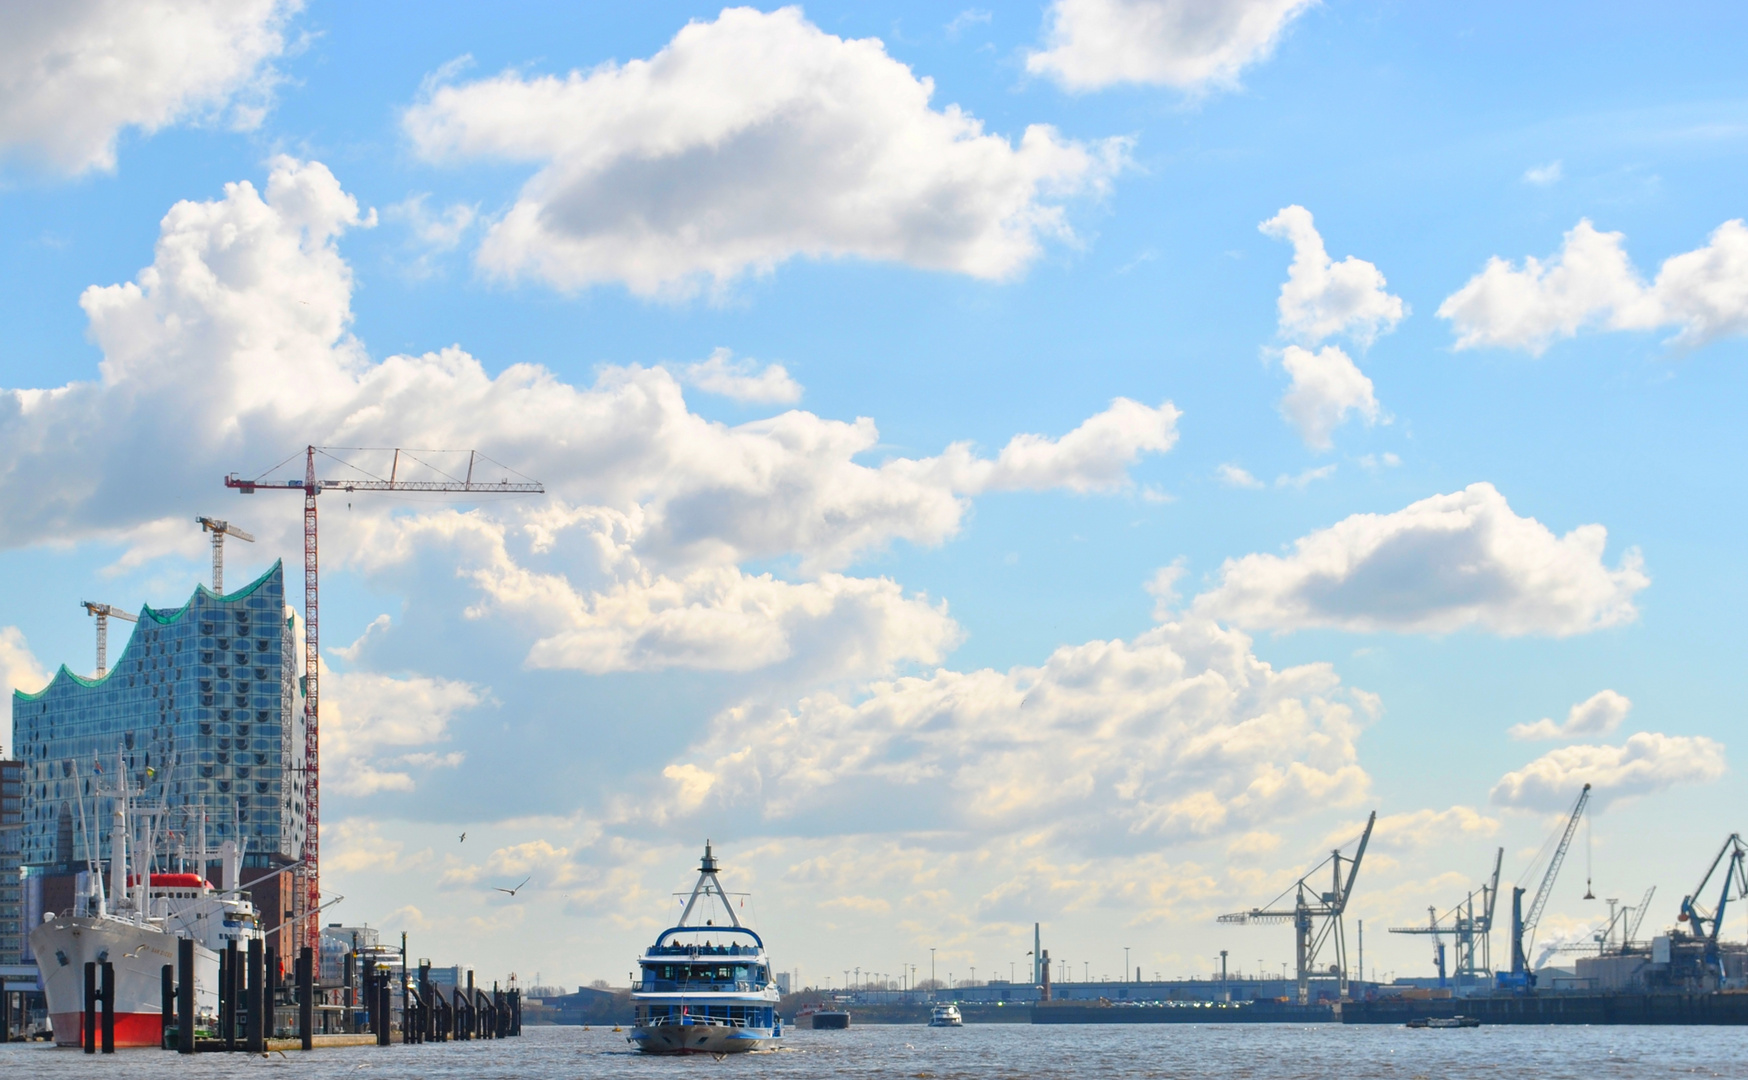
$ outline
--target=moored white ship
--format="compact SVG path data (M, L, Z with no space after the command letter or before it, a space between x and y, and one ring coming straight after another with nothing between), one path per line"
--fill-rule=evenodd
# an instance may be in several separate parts
M726 1054L774 1047L782 1032L776 1009L780 998L760 934L743 925L718 880L718 865L708 841L697 879L677 924L663 931L639 960L640 982L632 989L637 1019L627 1039L644 1052ZM718 925L709 917L702 926L691 921L719 901L729 925Z
M158 1046L162 1039L162 966L177 966L179 938L195 940L194 978L196 1025L211 1021L217 1010L219 954L231 940L242 946L263 934L254 907L237 889L242 854L228 841L220 847L224 890L217 890L199 874L152 872L151 816L146 816L133 850L140 852L138 873L129 872L130 799L117 798L112 832L109 888L94 865L82 876L83 884L72 912L45 913L44 921L31 928L29 938L41 975L55 1043L65 1046L79 1046L83 1037L84 965L89 962L113 964L115 984L115 1040L118 1047ZM205 864L204 839L195 853L197 866Z

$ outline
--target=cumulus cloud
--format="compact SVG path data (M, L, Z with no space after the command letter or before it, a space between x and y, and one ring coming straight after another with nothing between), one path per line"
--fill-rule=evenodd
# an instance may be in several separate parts
M448 740L450 723L458 714L481 705L488 696L483 688L455 680L423 676L396 676L370 672L335 672L322 665L323 749L331 764L324 784L348 795L368 795L383 791L410 791L416 785L410 768L456 767L463 760L458 754L437 754L413 750Z
M1431 497L1389 514L1358 514L1297 540L1289 555L1253 554L1224 562L1217 587L1195 598L1193 611L1246 627L1285 630L1326 627L1362 632L1446 633L1471 626L1508 636L1532 634L1566 636L1628 623L1637 617L1633 596L1649 584L1636 549L1627 551L1614 568L1603 562L1607 535L1603 525L1583 525L1560 537L1535 519L1518 516L1492 484L1477 483L1459 492Z
M1242 68L1268 57L1288 24L1315 0L1053 0L1046 49L1027 55L1028 71L1049 77L1071 91L1091 91L1122 83L1170 86L1183 89L1234 85Z
M1332 432L1356 412L1369 424L1376 423L1381 411L1371 383L1344 350L1331 344L1315 352L1310 348L1333 336L1345 335L1365 349L1382 333L1390 332L1408 312L1403 300L1387 292L1385 278L1374 264L1350 256L1338 263L1331 260L1309 210L1292 204L1258 227L1265 235L1288 240L1296 253L1277 302L1280 336L1302 343L1287 346L1280 357L1292 381L1279 406L1282 415L1296 429L1307 446L1320 452L1333 447Z
M375 362L349 333L351 274L335 243L343 232L371 221L323 165L276 158L264 192L245 182L228 185L220 200L178 203L164 218L154 261L130 283L88 289L81 299L103 357L97 379L45 390L0 390L0 501L17 509L0 522L0 545L98 537L160 553L165 535L189 535L163 525L163 491L210 491L213 478L306 444L481 447L515 471L545 481L550 498L408 515L362 500L356 513L326 519L329 558L372 571L407 564L435 545L482 591L477 613L514 613L536 632L530 663L602 671L692 666L733 671L782 662L815 671L835 655L854 673L885 674L902 661L936 662L959 633L942 606L885 582L832 574L864 553L897 541L936 545L957 533L972 496L988 490L1106 490L1123 486L1138 456L1171 448L1178 411L1120 400L1059 438L1020 434L991 459L960 443L936 457L859 461L880 448L873 420L835 421L797 410L731 427L689 412L677 377L662 368L605 367L591 386L571 386L537 365L514 365L494 377L460 348ZM150 492L131 482L132 463L156 451L167 425L186 434ZM756 559L794 559L803 581L745 573L739 565ZM296 545L290 514L264 543Z
M49 674L30 649L24 635L16 626L0 627L0 700L3 704L6 722L3 730L9 741L11 732L11 704L13 691L33 693L43 689L49 681Z
M1511 738L1519 740L1550 740L1611 734L1624 721L1632 706L1630 699L1612 690L1606 689L1585 700L1572 706L1565 721L1558 723L1547 717L1532 724L1522 723L1514 725L1507 731Z
M1491 791L1491 800L1498 806L1539 811L1557 811L1569 807L1584 783L1593 785L1591 804L1597 811L1618 800L1654 794L1676 786L1713 782L1726 773L1725 747L1711 738L1643 733L1631 735L1622 746L1575 745L1558 748L1501 778Z
M1381 411L1370 380L1341 348L1331 345L1316 352L1290 344L1282 351L1282 365L1291 377L1291 384L1279 404L1280 411L1311 449L1325 451L1333 447L1333 431L1351 415L1357 413L1369 424L1376 423Z
M745 8L727 9L713 22L691 22L652 58L539 78L512 72L462 85L436 84L405 114L404 127L421 157L440 162L491 160L533 163L541 167L482 243L477 259L485 271L511 278L533 276L565 291L620 281L636 294L680 296L751 273L764 273L793 257L860 257L998 280L1012 279L1039 255L1042 238L1072 239L1062 200L1103 191L1127 157L1127 141L1076 142L1043 125L1028 126L1016 145L955 106L931 108L934 85L888 55L877 39L847 40L822 32L792 6L768 14Z
M981 836L1036 831L1098 845L1138 848L1204 837L1233 836L1258 828L1307 803L1347 805L1366 796L1368 781L1356 758L1355 740L1376 704L1369 696L1346 690L1326 664L1277 670L1256 658L1246 635L1200 620L1164 624L1131 641L1097 641L1059 648L1038 667L937 673L875 684L859 702L820 692L789 708L746 706L719 715L706 739L669 767L673 799L691 813L760 814L777 829L807 822L852 793L894 806L885 828L900 831L919 822Z
M1449 845L1458 839L1491 837L1499 830L1500 822L1483 814L1471 807L1458 805L1442 810L1427 809L1380 816L1375 825L1371 845L1379 851L1400 852L1435 849ZM1326 838L1326 846L1343 842L1355 835L1363 823L1335 830Z
M259 122L274 78L269 62L285 50L285 26L303 0L160 0L151 4L116 0L25 0L6 5L6 33L0 36L0 152L39 162L67 175L115 167L117 138L124 129L136 128L148 133L193 117L222 115L229 107L231 123L247 127Z
M1670 342L1687 348L1748 331L1748 228L1740 218L1725 222L1712 233L1706 246L1665 259L1654 281L1647 285L1624 252L1624 234L1598 231L1587 218L1566 234L1560 251L1546 262L1527 256L1521 267L1498 257L1491 258L1483 270L1441 304L1438 315L1452 322L1459 349L1492 346L1521 349L1538 355L1557 339L1574 337L1583 330L1676 330Z
M1258 227L1263 234L1291 242L1295 256L1277 302L1281 335L1312 346L1332 336L1346 335L1363 347L1370 345L1380 334L1389 332L1406 316L1408 308L1400 298L1387 292L1385 278L1374 264L1349 256L1340 262L1331 260L1309 210L1292 204Z
M770 363L761 368L753 361L745 358L736 360L730 349L718 347L705 360L680 367L679 372L682 381L707 393L716 394L742 403L776 403L791 404L800 400L803 390L781 363Z

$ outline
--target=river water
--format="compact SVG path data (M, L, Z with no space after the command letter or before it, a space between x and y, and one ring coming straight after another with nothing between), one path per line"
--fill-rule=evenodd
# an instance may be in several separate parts
M1635 1080L1642 1077L1748 1077L1748 1028L1598 1027L1494 1027L1445 1031L1329 1025L1210 1025L1038 1026L1002 1024L938 1030L919 1026L866 1026L840 1032L791 1031L781 1051L724 1058L654 1058L636 1054L610 1028L533 1028L517 1039L411 1046L338 1048L254 1058L241 1054L210 1054L191 1059L151 1049L91 1057L38 1044L0 1046L0 1077L52 1080L79 1077L233 1077L245 1074L423 1080L621 1078L741 1078L903 1077L918 1080L969 1078L1219 1078L1223 1080L1372 1080L1454 1080L1475 1077L1541 1080Z

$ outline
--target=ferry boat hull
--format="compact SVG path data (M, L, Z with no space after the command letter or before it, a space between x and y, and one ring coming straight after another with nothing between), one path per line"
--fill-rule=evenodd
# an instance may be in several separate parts
M666 1021L640 1026L631 1033L631 1041L643 1052L662 1054L680 1054L699 1053L717 1055L752 1051L774 1043L775 1037L771 1030L734 1027L730 1025L705 1021L693 1022L684 1018L679 1022Z
M62 1046L79 1046L83 1040L84 965L88 962L113 963L116 984L115 1035L117 1047L154 1047L162 1044L162 966L177 964L178 937L148 923L144 925L120 918L98 917L60 917L41 923L30 932L30 942L40 970L55 1043ZM217 1014L218 955L197 944L195 951L195 995L197 1016Z

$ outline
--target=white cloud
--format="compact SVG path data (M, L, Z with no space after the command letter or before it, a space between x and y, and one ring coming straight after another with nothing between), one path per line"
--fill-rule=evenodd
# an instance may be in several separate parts
M987 9L968 8L957 14L945 27L945 31L950 38L957 37L962 31L971 26L978 25L989 25L993 19L993 13Z
M1262 489L1265 485L1242 467L1229 463L1224 463L1216 468L1216 476L1225 486L1247 489Z
M1500 822L1481 813L1471 807L1458 805L1442 810L1427 809L1380 816L1375 825L1371 844L1379 851L1397 853L1445 848L1462 839L1491 837L1499 831ZM1326 844L1332 845L1348 840L1363 827L1362 823L1335 830L1327 836Z
M1631 710L1632 704L1628 698L1612 690L1605 689L1582 702L1572 705L1563 724L1544 717L1533 724L1520 723L1512 726L1508 732L1511 738L1519 740L1540 740L1574 738L1609 734L1619 727Z
M775 827L794 827L846 798L871 798L891 807L883 832L919 826L978 834L1069 833L1082 843L1150 850L1159 843L1244 833L1308 803L1347 805L1365 797L1369 781L1356 760L1355 739L1376 702L1345 689L1326 664L1276 670L1253 656L1247 636L1198 620L1163 625L1131 641L1098 641L1058 648L1042 666L963 673L949 670L874 685L859 703L816 692L791 708L743 707L719 715L706 739L669 768L675 805L710 816L758 813Z
M779 403L790 404L800 400L803 390L781 363L766 364L761 370L751 359L735 360L730 349L718 347L706 360L679 367L681 380L708 393L716 394L744 403Z
M1336 473L1338 466L1330 464L1319 467L1307 469L1295 475L1284 474L1277 477L1274 484L1278 488L1290 487L1301 491L1314 482L1332 477Z
M260 120L275 76L267 64L285 50L285 23L302 5L301 0L160 0L151 4L121 0L23 0L6 5L6 31L0 35L0 152L38 161L63 174L114 168L117 137L127 127L150 133L188 118L219 115L232 106L231 123L251 127Z
M1710 236L1707 246L1666 259L1653 282L1646 286L1624 250L1624 234L1599 232L1586 218L1565 235L1561 250L1547 263L1528 256L1520 268L1498 257L1491 258L1483 270L1441 304L1438 315L1452 321L1459 349L1490 346L1522 349L1538 355L1558 338L1570 338L1587 329L1620 330L1676 329L1672 343L1695 347L1717 338L1748 332L1748 228L1740 218L1723 223Z
M1531 634L1567 636L1631 622L1638 616L1632 597L1649 583L1636 550L1629 550L1612 569L1602 561L1608 533L1602 525L1582 525L1560 538L1533 518L1518 517L1493 485L1479 482L1459 492L1427 498L1392 514L1358 514L1297 540L1291 555L1252 554L1223 563L1218 587L1195 598L1192 610L1245 627L1287 630L1324 626L1359 632L1445 633L1471 626L1508 636Z
M1376 423L1381 411L1370 380L1339 346L1329 345L1316 352L1290 344L1282 352L1282 365L1291 377L1291 384L1279 404L1280 413L1296 430L1309 449L1324 451L1333 447L1333 431L1355 412L1369 424Z
M1300 205L1290 205L1258 227L1266 235L1291 242L1295 256L1277 302L1281 335L1312 346L1335 335L1346 335L1363 347L1369 346L1380 334L1390 332L1409 311L1401 298L1387 293L1385 278L1374 264L1349 256L1337 264L1330 258L1310 212Z
M1722 778L1726 770L1724 745L1708 738L1643 732L1630 736L1622 746L1575 745L1558 748L1499 779L1490 796L1495 805L1538 811L1558 811L1570 806L1584 783L1593 785L1591 804L1596 811L1617 800L1653 794L1681 785L1708 783Z
M384 214L386 220L399 223L405 227L409 235L408 247L417 253L407 268L415 278L427 277L435 272L437 257L455 249L478 220L478 207L456 202L436 212L427 206L430 196L426 193L415 193L400 203L387 207Z
M14 691L34 693L44 688L49 680L49 675L29 647L24 635L16 626L0 626L0 699L4 704L6 722L3 731L9 742L11 733L11 704Z
M707 281L719 287L746 273L766 273L791 257L860 257L998 280L1012 279L1040 254L1042 237L1072 238L1061 200L1102 191L1127 157L1127 140L1065 141L1046 125L1029 126L1016 146L955 106L930 108L934 85L888 55L879 40L846 40L821 32L792 7L765 14L746 8L727 9L713 22L691 22L652 58L554 76L526 77L514 72L462 85L434 85L405 115L405 128L419 154L432 161L505 160L541 166L509 211L492 226L477 256L484 270L507 277L533 276L565 291L618 281L639 295L687 296Z
M828 573L894 541L937 544L958 532L972 496L988 490L1107 490L1124 486L1133 461L1174 444L1177 409L1120 400L1060 438L1020 434L991 460L958 443L937 457L858 462L880 446L874 421L837 422L797 410L731 427L692 414L671 372L639 367L602 369L593 386L570 386L536 365L514 365L495 377L459 348L374 362L349 334L351 273L335 246L339 234L368 220L323 165L277 158L264 194L247 183L229 184L222 200L178 203L165 217L155 259L132 283L87 289L82 301L103 356L98 379L47 390L0 390L0 501L17 510L0 521L0 544L97 537L163 554L197 542L161 516L164 490L210 491L212 478L307 444L477 447L548 486L550 498L400 515L378 501L360 500L356 512L324 519L329 559L375 572L413 563L422 551L442 548L451 571L481 589L477 613L513 613L532 636L530 663L598 671L687 667L744 672L769 663L827 678L884 675L903 662L936 663L960 633L941 605L884 581ZM150 492L129 481L132 461L159 444L166 424L189 434ZM795 560L803 581L745 573L738 565L757 558ZM296 547L291 514L262 545Z
M394 676L369 672L335 672L323 665L322 672L322 730L324 755L331 764L324 785L349 795L367 795L388 790L411 791L415 781L406 768L456 767L462 760L459 755L409 752L413 748L444 742L450 737L449 725L456 715L487 701L485 689L455 680L422 676Z
M1549 186L1558 182L1563 178L1563 170L1561 161L1555 160L1546 164L1529 168L1523 175L1523 181L1536 186Z
M1027 55L1027 70L1050 77L1070 91L1096 90L1121 83L1161 85L1194 90L1208 85L1232 86L1243 68L1269 56L1288 23L1313 4L1314 0L1052 0L1047 49Z

